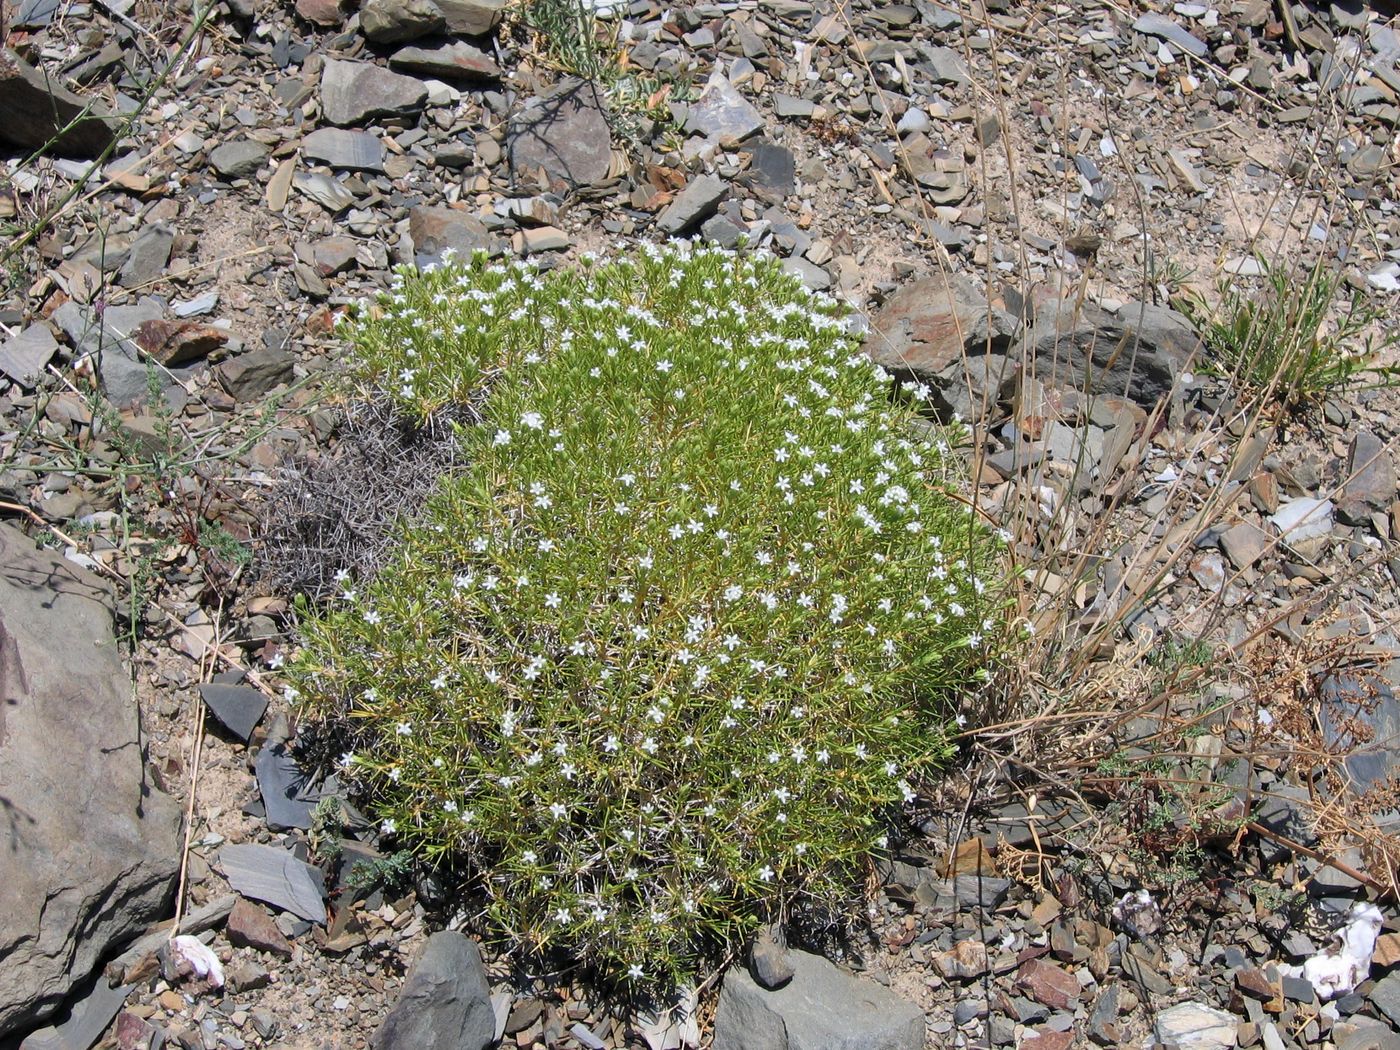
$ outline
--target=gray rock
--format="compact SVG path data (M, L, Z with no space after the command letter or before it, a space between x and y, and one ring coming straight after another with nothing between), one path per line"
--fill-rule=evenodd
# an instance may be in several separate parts
M406 979L397 1001L370 1040L371 1050L419 1050L430 1047L446 1050L485 1050L496 1039L496 1019L480 951L475 942L459 931L441 931L429 937Z
M1387 444L1367 430L1358 430L1352 438L1346 466L1346 480L1337 499L1337 514L1342 521L1353 525L1366 523L1373 509L1387 509L1395 499L1397 490L1397 475L1392 454Z
M29 1034L19 1046L19 1050L87 1050L98 1042L135 986L129 985L113 987L104 979L98 979L90 991L69 1007L69 1016L60 1024L39 1029Z
M510 167L517 177L528 176L542 167L553 190L560 191L599 182L607 176L611 161L610 130L595 85L569 78L551 93L529 100L512 121L508 141Z
M1149 12L1139 17L1132 26L1134 31L1161 39L1197 57L1204 55L1208 49L1206 44L1195 37L1175 22L1163 15L1153 12Z
M288 851L257 844L243 843L222 846L218 854L218 865L234 890L246 897L265 902L313 922L324 922L326 917L323 880L320 870L298 859Z
M766 141L755 144L751 150L749 167L744 174L745 181L749 184L768 191L778 198L785 198L795 191L795 164L792 152L786 148Z
M814 291L824 291L830 288L833 283L832 275L825 269L804 258L787 258L781 264L784 271L798 277L806 287Z
M462 41L452 40L433 43L427 43L402 48L390 57L389 63L392 68L449 80L498 80L502 72L492 58L479 49Z
M508 0L436 0L445 18L447 32L471 36L482 36L492 31L501 20Z
M871 319L871 329L865 340L865 350L875 362L899 375L909 375L931 384L947 369L968 357L989 353L1004 354L1017 330L1016 320L996 303L979 284L959 274L936 275L921 278L901 287Z
M685 131L690 134L698 134L726 146L739 142L761 131L765 125L764 117L740 93L717 68L712 74L698 101L690 106L685 125Z
M1342 765L1354 791L1361 793L1379 785L1395 772L1400 756L1395 744L1400 737L1400 706L1389 683L1384 676L1358 671L1354 674L1328 674L1320 683L1319 721L1330 753L1345 755Z
M780 928L776 926L765 926L757 935L751 949L750 958L750 971L755 981L764 989L775 990L788 983L794 975L795 969Z
M1219 542L1222 550L1237 570L1244 570L1255 564L1265 553L1271 542L1269 536L1256 526L1248 522L1241 522L1221 534Z
M657 217L656 224L663 232L673 235L683 232L711 215L728 190L727 184L716 176L705 174L692 179Z
M1237 1028L1240 1020L1231 1014L1200 1003L1188 1002L1171 1007L1159 1013L1153 1028L1153 1037L1167 1050L1226 1050L1237 1045Z
M921 869L921 880L915 888L914 899L920 905L941 910L993 910L1005 900L1010 888L1010 880L1002 878L973 875L958 875L951 878L939 878L929 869Z
M923 1011L876 983L848 975L823 958L803 952L792 952L795 975L787 985L775 991L764 991L742 968L731 968L725 975L715 1019L714 1050L923 1050L925 1029Z
M428 89L419 81L368 63L327 59L323 68L321 82L321 103L323 115L328 122L342 126L359 124L375 117L412 116L421 111L427 99Z
M774 111L779 118L786 119L794 119L809 118L814 116L816 105L813 101L781 93L775 93L773 97Z
M199 685L201 697L219 722L239 739L246 743L266 710L268 701L259 691L250 687L216 682L212 682Z
M162 275L169 260L175 236L174 230L163 223L156 223L144 228L131 246L130 253L119 274L118 283L125 288L136 288L152 283Z
M920 52L923 59L923 64L929 71L934 80L940 83L958 85L971 83L970 75L962 54L954 48L945 46L921 47Z
M282 742L265 746L259 750L255 760L254 767L269 826L278 830L290 828L309 829L312 823L312 811L320 795Z
M211 151L208 158L209 164L220 177L226 179L246 178L256 174L269 152L268 147L252 140L242 139L220 145Z
M356 196L340 182L321 173L298 172L293 177L292 184L301 193L333 213L339 213L356 202Z
M285 351L269 349L259 349L239 354L220 364L217 369L218 377L229 394L240 402L258 399L281 383L291 379L293 367L293 356Z
M90 158L100 155L113 141L115 122L99 104L93 104L63 87L54 79L31 66L10 49L0 50L0 141L28 150L38 149L52 142L52 150L61 156ZM58 136L71 122L74 126ZM85 113L83 120L72 123Z
M391 44L412 40L441 30L446 24L444 14L434 0L366 0L360 11L360 27L365 36L376 44Z
M380 140L371 133L333 128L321 128L306 136L302 143L303 154L310 159L324 163L335 169L359 170L383 172L384 146Z
M34 541L10 525L0 525L0 746L0 807L5 829L5 876L0 882L0 1038L44 1020L113 949L165 916L178 870L180 808L150 782L129 678L119 656L108 587L54 552L35 550Z
M1400 1050L1400 1035L1383 1022L1361 1015L1355 1015L1334 1024L1331 1035L1336 1050Z
M58 349L58 344L48 324L38 323L27 327L5 342L0 348L0 372L23 387L32 388Z
M481 219L469 212L452 208L421 205L411 209L409 213L409 237L413 243L414 261L420 266L443 261L444 255L449 249L460 259L467 259L478 250L491 250L492 244L489 232Z
M138 347L132 336L140 324L162 318L163 310L158 300L147 296L134 305L107 307L99 317L96 311L70 300L54 312L53 319L65 333L77 356L96 356L104 394L110 402L120 408L146 400L149 395L148 366L140 360ZM168 381L163 387L168 393L174 389Z
M1086 373L1091 393L1115 394L1152 408L1170 389L1200 340L1185 317L1168 308L1133 301L1113 315L1093 304L1053 298L1037 307L1032 328L1017 342L1016 351L1025 361L1035 360L1037 376L1054 376L1061 388L1085 389Z

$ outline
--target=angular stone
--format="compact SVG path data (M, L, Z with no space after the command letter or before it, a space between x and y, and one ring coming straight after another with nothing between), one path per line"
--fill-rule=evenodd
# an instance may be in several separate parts
M1342 766L1353 791L1360 794L1382 784L1394 775L1400 763L1400 754L1395 745L1400 728L1400 705L1388 680L1380 674L1358 671L1354 673L1328 673L1318 686L1321 700L1318 714L1325 741L1331 753L1343 755Z
M98 156L113 142L115 122L99 105L90 106L86 100L61 86L56 77L52 78L31 66L10 49L0 49L0 141L28 150L35 150L53 141L52 150L62 156L92 158ZM56 134L86 111L88 115L54 141Z
M108 306L99 316L96 311L72 301L64 303L52 317L64 331L77 356L93 355L98 361L103 390L109 401L119 407L126 407L147 398L149 392L147 366L139 360L139 349L133 338L136 329L142 322L161 319L164 310L155 299L148 297L131 306Z
M259 398L292 376L293 356L282 350L261 349L241 353L220 364L217 369L217 374L225 389L236 401L243 402Z
M309 159L318 161L338 170L358 170L383 172L384 147L380 139L370 133L334 128L321 128L307 135L302 142L303 154Z
M750 164L743 176L748 184L767 190L780 199L789 196L795 191L795 162L792 152L786 148L767 141L755 143L750 152Z
M313 248L313 257L317 273L324 278L351 268L358 262L359 243L351 237L333 236L319 241Z
M19 1050L86 1050L98 1042L133 989L130 985L114 987L100 978L91 989L69 1008L69 1016L60 1024L39 1029L29 1034L19 1045Z
M791 952L795 973L792 981L774 992L761 989L743 968L731 968L725 975L715 1019L713 1050L923 1050L925 1026L922 1010L877 983L848 975L822 957L804 952Z
M155 223L146 227L132 244L129 255L119 274L118 283L125 288L137 288L154 282L162 275L169 260L175 236L174 230L163 223Z
M293 955L292 945L282 933L273 919L265 910L240 897L228 916L226 930L230 943L237 947L247 947L289 958Z
M371 1050L422 1050L431 1046L456 1050L485 1050L496 1041L496 1020L481 954L476 943L459 931L441 931L430 936L407 976L397 1001L370 1040Z
M5 342L0 348L0 372L23 387L32 388L58 349L58 344L48 324L38 323L27 327Z
M1163 15L1153 12L1141 15L1132 25L1134 31L1161 39L1197 57L1204 55L1208 50L1207 45L1175 22Z
M543 168L552 189L558 192L598 182L607 176L611 162L610 130L603 105L594 85L570 78L546 95L531 99L512 120L508 141L509 162L516 176L527 176Z
M482 36L492 31L500 22L509 0L437 0L437 4L445 17L447 32L471 36Z
M664 232L673 235L679 234L702 221L714 212L728 190L727 184L716 176L705 174L692 179L660 214L656 221L658 228Z
M247 178L256 174L269 153L268 147L247 138L222 144L211 151L208 158L209 164L220 177L226 179Z
M419 205L409 211L409 235L414 247L415 262L420 266L443 261L445 252L450 251L460 259L469 259L477 250L490 250L491 242L489 233L483 221L471 213L454 208Z
M492 58L479 49L458 39L434 43L424 43L400 49L390 57L389 63L392 68L447 80L466 80L470 81L499 80L502 71Z
M690 106L685 125L685 131L690 134L698 134L726 146L739 142L761 131L765 125L763 116L729 81L717 68L711 75L699 99Z
M327 59L323 68L321 82L321 103L323 115L329 123L342 126L359 124L376 117L413 116L422 110L427 98L428 90L422 82L369 63Z
M1013 356L1020 354L1023 361L1036 361L1036 375L1054 378L1060 388L1085 389L1087 379L1090 393L1120 395L1149 408L1168 393L1200 341L1189 322L1175 310L1133 301L1112 314L1093 304L1053 298L1037 307L1032 327L1017 343Z
M360 29L368 39L379 44L390 44L408 41L439 31L445 26L445 17L434 0L365 0L360 11Z
M1350 446L1346 467L1346 479L1337 500L1337 513L1342 520L1350 524L1363 524L1369 517L1371 510L1388 508L1396 498L1397 478L1393 456L1388 445L1367 430L1358 430L1354 435Z
M262 693L253 687L214 682L199 685L202 699L220 723L240 740L246 743L267 709L268 701Z
M1269 548L1271 540L1261 529L1249 522L1241 522L1220 535L1220 545L1226 556L1237 570L1243 570L1255 564Z
M899 288L873 318L865 343L866 352L878 364L900 375L909 375L930 383L949 367L977 354L1005 352L1017 329L1016 321L977 283L959 274L925 276Z
M269 826L275 829L295 828L310 829L312 821L312 811L319 798L319 793L295 759L288 751L285 743L274 743L262 748L256 756L254 766Z
M1237 1045L1237 1028L1240 1021L1233 1015L1201 1003L1188 1002L1171 1007L1159 1013L1153 1028L1153 1037L1167 1050L1226 1050Z
M345 16L339 0L296 0L295 8L298 15L310 23L325 28L337 27L343 23Z
M306 173L298 172L292 178L292 184L301 193L333 213L339 213L356 202L356 196L340 182L321 173Z
M973 939L967 939L958 942L949 950L934 957L932 961L936 969L946 978L964 980L980 977L988 971L990 964L986 947L983 942Z
M1057 1010L1066 1009L1078 999L1082 989L1077 979L1061 967L1044 959L1033 959L1021 965L1016 978L1016 986L1037 1002Z
M320 870L294 857L290 852L263 845L244 843L223 846L218 855L218 863L233 889L244 896L266 902L313 922L325 922L324 892Z
M145 764L135 703L113 631L114 614L108 586L52 551L35 550L35 542L10 525L0 525L0 728L0 794L6 815L5 876L0 882L0 1038L46 1019L113 949L165 916L178 869L180 808L153 784Z
M174 367L202 358L227 343L227 332L213 326L191 321L161 320L143 321L133 330L131 337L144 354L163 366Z
M750 971L755 981L764 989L773 990L782 987L792 979L795 969L780 928L773 926L765 926L756 937L750 953Z

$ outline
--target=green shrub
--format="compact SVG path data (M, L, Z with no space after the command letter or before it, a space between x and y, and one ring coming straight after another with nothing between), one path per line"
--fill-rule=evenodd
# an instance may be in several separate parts
M773 262L706 249L649 250L639 257L542 276L523 264L490 270L482 260L405 278L355 329L364 384L392 383L407 410L425 414L490 387L480 425L462 430L467 467L446 477L419 521L404 526L399 553L373 581L349 581L334 608L308 620L294 680L309 714L347 719L358 734L345 762L397 843L429 861L460 861L480 879L499 929L528 950L563 949L609 976L652 987L684 979L705 956L803 901L848 902L893 810L951 750L945 731L948 695L974 680L999 629L998 542L949 492L958 464L940 431L916 440L914 412L890 400L886 379L846 333L838 305L808 293Z
M1368 375L1381 384L1395 380L1396 368L1376 364L1379 353L1400 337L1389 331L1385 312L1369 304L1362 292L1353 292L1346 312L1333 311L1340 277L1320 260L1301 273L1258 257L1264 286L1257 291L1243 287L1237 278L1225 278L1219 286L1220 304L1212 310L1197 293L1180 296L1178 304L1202 334L1206 349L1215 368L1252 391L1266 395L1286 410L1299 409ZM1386 334L1378 341L1366 333L1377 324Z

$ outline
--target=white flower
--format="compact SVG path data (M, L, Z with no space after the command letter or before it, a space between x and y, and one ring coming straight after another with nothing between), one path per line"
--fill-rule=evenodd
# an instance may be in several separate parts
M382 822L380 830L384 835L393 835L396 831L396 822L391 819L387 819Z
M565 818L567 811L567 806L557 802L550 805L549 809L551 814L556 820Z
M757 873L759 880L765 882L771 881L775 874L773 870L770 866L764 865Z
M413 731L411 723L404 721L400 721L396 727L396 734L402 736L411 736Z
M493 444L497 446L503 446L509 444L511 439L511 435L509 431L502 429L498 429L494 435Z
M377 611L371 610L367 610L364 614L364 618L365 622L371 625L378 625L381 621L381 616Z
M543 418L539 412L531 411L526 411L520 417L520 422L530 429L539 430L543 428Z
M560 595L556 592L551 592L545 596L544 603L547 608L558 608L561 603Z
M644 978L644 972L642 968L639 964L633 964L628 968L627 976L629 980L640 980Z

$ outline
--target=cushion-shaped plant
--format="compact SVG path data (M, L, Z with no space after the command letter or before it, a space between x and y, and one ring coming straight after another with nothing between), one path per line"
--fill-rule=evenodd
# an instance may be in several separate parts
M410 277L357 326L364 382L397 390L405 407L424 414L491 384L480 425L462 430L468 467L445 478L421 519L404 526L399 554L373 581L350 582L334 608L308 620L294 679L311 714L351 715L356 747L345 758L392 837L428 860L456 858L481 881L500 929L530 948L561 947L604 973L647 985L684 979L701 959L805 896L848 900L891 812L947 753L947 692L969 684L997 627L996 541L949 489L957 463L940 433L921 430L847 332L839 305L808 293L770 259L682 247L541 276L522 264L492 270L481 260Z

